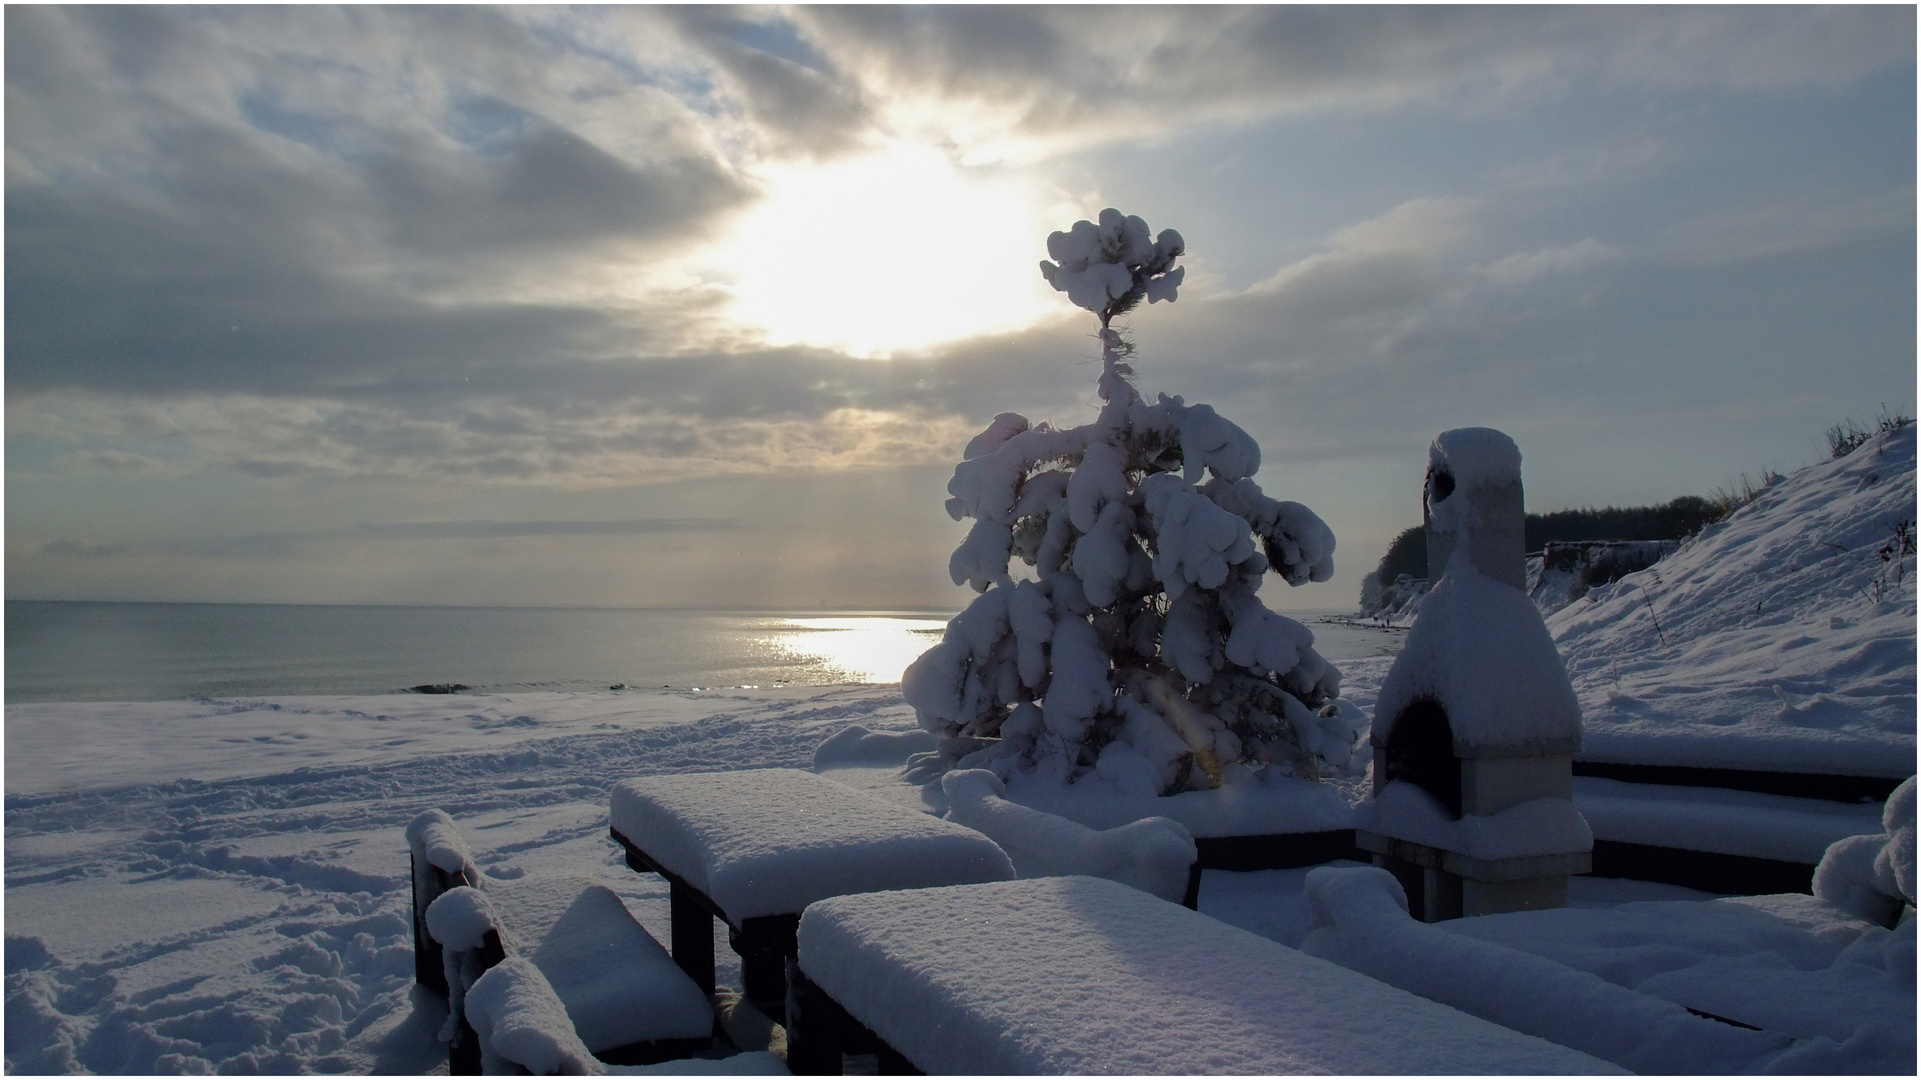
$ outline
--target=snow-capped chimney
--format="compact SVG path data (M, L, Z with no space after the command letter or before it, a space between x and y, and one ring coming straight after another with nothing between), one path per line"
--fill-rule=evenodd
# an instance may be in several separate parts
M1462 428L1440 433L1431 444L1424 497L1429 582L1440 581L1456 548L1465 542L1471 560L1484 576L1525 590L1524 501L1518 448L1506 434L1490 428Z
M1589 870L1592 834L1572 803L1572 757L1581 744L1581 714L1563 662L1535 606L1524 591L1523 502L1519 451L1508 436L1490 428L1444 431L1431 445L1425 492L1430 579L1436 581L1378 695L1371 738L1375 749L1374 798L1361 807L1357 842L1402 881L1416 915L1427 920L1566 905L1568 875Z

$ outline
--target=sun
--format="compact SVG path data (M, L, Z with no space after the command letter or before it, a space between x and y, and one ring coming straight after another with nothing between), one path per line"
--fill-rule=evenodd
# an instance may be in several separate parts
M931 147L901 145L831 162L769 167L759 178L768 194L740 217L713 256L713 273L732 293L729 318L771 344L822 346L869 358L909 353L968 337L1021 329L1064 308L1037 271L1050 221L1061 212L1038 188L1012 176L962 169Z

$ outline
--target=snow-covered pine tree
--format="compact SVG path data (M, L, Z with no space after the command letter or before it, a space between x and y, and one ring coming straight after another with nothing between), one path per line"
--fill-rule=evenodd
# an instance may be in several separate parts
M1065 430L1004 412L968 445L949 485L948 513L976 522L949 562L951 577L982 594L948 624L942 640L906 670L902 689L923 727L941 738L933 768L989 768L1006 778L1025 771L1067 782L1093 771L1128 792L1152 795L1219 786L1263 768L1311 778L1347 768L1363 717L1336 706L1340 673L1313 650L1310 630L1267 609L1256 594L1269 568L1293 585L1330 578L1335 538L1318 516L1300 504L1270 499L1251 478L1260 463L1256 441L1209 406L1163 395L1149 404L1131 384L1130 345L1111 323L1143 301L1174 301L1184 270L1173 265L1185 246L1173 229L1151 238L1145 221L1111 209L1049 237L1044 277L1099 318L1103 356L1097 391L1104 404L1093 423ZM1008 571L1014 555L1034 570L1018 581Z

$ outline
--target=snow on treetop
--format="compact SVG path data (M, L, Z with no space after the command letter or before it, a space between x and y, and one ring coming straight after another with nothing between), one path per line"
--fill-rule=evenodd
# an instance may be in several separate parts
M1143 219L1108 208L1100 212L1098 224L1083 219L1064 232L1053 232L1046 243L1053 260L1040 262L1041 273L1056 290L1066 292L1072 302L1101 316L1104 328L1112 318L1133 308L1141 299L1174 301L1185 270L1172 264L1185 251L1181 234L1169 228L1150 241L1149 228Z
M1464 489L1519 483L1521 458L1518 448L1508 435L1492 428L1472 427L1449 430L1437 435L1430 447L1430 471L1449 473L1456 485Z

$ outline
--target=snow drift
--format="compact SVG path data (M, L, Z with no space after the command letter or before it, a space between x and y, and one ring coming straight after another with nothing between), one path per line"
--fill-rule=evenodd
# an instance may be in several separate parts
M1586 721L1584 760L1903 778L1913 773L1916 751L1915 424L1881 434L1846 456L1801 469L1649 569L1600 587L1547 620L1567 667Z

